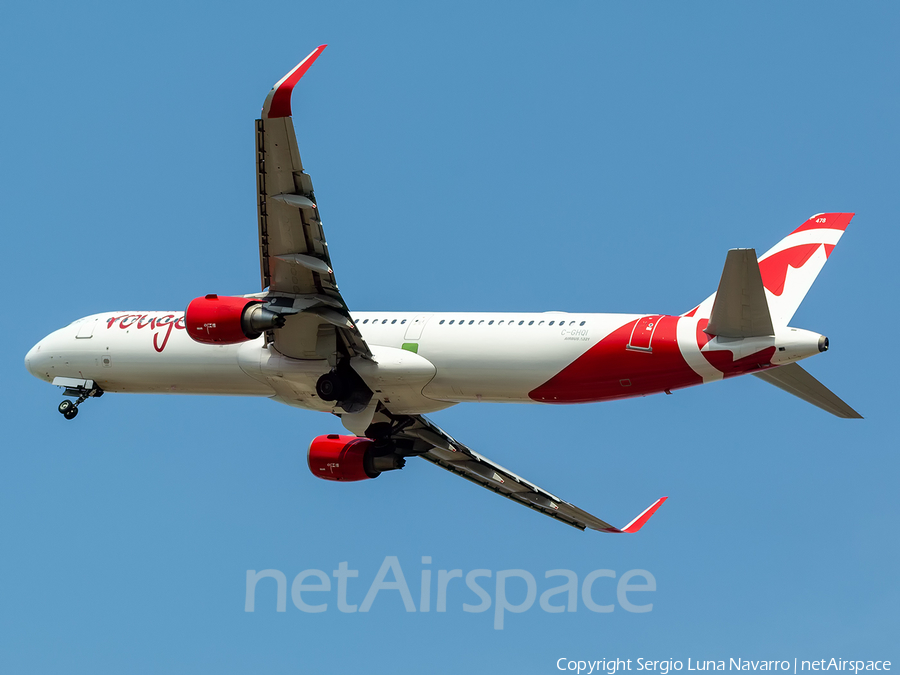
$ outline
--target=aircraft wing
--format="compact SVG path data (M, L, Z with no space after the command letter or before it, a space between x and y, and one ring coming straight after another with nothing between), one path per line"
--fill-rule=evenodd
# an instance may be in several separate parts
M338 289L310 177L303 169L291 115L291 95L293 88L324 49L322 44L275 85L266 98L260 119L256 120L256 158L261 282L268 308L287 317L285 325L268 334L278 351L287 356L302 359L327 358L334 365L338 355L371 357L371 352L351 319L348 308Z
M513 501L579 529L589 529L609 533L633 533L639 530L667 498L663 496L623 528L617 528L556 496L477 453L456 440L422 415L410 418L415 421L400 432L400 436L413 440L429 449L419 456L434 464Z

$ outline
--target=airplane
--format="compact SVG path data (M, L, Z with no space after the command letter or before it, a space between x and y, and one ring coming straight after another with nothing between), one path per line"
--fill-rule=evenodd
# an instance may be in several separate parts
M64 388L59 412L71 421L84 401L111 392L263 396L294 407L337 414L351 435L329 434L313 438L308 451L308 468L317 478L342 482L366 480L403 467L408 458L419 457L511 500L574 527L608 533L634 533L640 529L667 498L662 496L625 527L617 528L497 464L451 436L424 416L466 401L568 404L604 401L662 393L749 373L841 418L862 417L797 363L829 348L828 337L788 325L854 215L850 213L816 213L761 257L752 249L728 250L717 291L682 315L645 314L350 311L338 289L310 176L303 170L292 120L292 90L327 45L320 45L271 89L255 126L261 292L238 296L205 295L192 300L184 311L114 311L83 317L41 339L25 356L25 366L33 376Z

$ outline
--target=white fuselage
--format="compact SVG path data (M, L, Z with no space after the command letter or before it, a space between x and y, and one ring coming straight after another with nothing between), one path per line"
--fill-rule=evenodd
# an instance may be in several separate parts
M614 343L608 356L601 354L604 344L580 361L590 349L647 319L641 315L544 313L463 313L355 312L352 316L373 354L373 361L356 358L350 363L370 388L394 413L428 413L463 401L524 402L573 402L642 395L722 378L703 354L727 348L736 358L792 341L796 347L776 353L766 360L773 365L815 354L818 334L790 329L791 335L718 344L716 337L701 348L695 340L697 318L665 317L650 350L633 350ZM128 393L167 393L263 396L294 406L316 410L334 410L334 404L320 400L314 392L317 379L332 368L326 360L301 360L284 357L261 338L233 345L211 345L194 342L184 329L183 312L109 312L85 317L47 336L28 353L25 366L36 376L50 382L59 377L92 380L105 391ZM597 393L557 399L558 388L537 399L533 393L565 371L571 375L576 360L592 369L585 377L601 382L608 372L613 388L597 389ZM652 362L661 367L660 375L641 381L643 366ZM620 372L628 361L638 364L635 371ZM681 374L671 369L677 359ZM566 374L560 387L573 379ZM626 341L638 342L634 332Z
M353 364L371 387L382 395L411 398L409 412L429 412L462 401L530 401L528 393L560 371L616 326L636 317L629 315L542 313L449 313L357 312L352 315L380 367L366 370L365 364ZM80 319L42 339L28 354L25 361L30 372L51 383L56 376L94 380L104 391L126 393L165 393L264 396L309 409L331 410L334 406L315 397L315 381L331 368L325 360L299 360L283 357L261 338L234 345L206 345L191 341L183 327L183 312L135 311L98 314ZM400 413L408 408L394 403Z

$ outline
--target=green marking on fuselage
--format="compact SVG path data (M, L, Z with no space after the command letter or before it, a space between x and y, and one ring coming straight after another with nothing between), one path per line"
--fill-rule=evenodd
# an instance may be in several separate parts
M417 354L418 350L418 343L403 343L401 348L403 349Z

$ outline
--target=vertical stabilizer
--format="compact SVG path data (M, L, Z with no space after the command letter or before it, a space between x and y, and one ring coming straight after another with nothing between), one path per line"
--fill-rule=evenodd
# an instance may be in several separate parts
M826 213L813 216L764 254L758 258L758 268L771 323L775 328L787 326L853 217L854 213ZM686 314L700 318L711 318L717 293ZM749 282L749 269L743 278ZM755 307L760 308L762 304L754 300ZM726 268L721 283L725 282Z
M772 321L777 326L784 326L788 324L844 232L854 213L828 213L813 216L803 224L759 258L759 267L767 298Z

